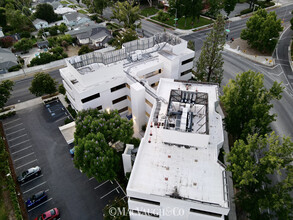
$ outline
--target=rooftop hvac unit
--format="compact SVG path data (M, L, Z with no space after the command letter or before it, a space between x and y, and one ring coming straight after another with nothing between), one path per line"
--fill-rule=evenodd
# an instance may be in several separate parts
M133 54L132 57L132 61L137 61L137 57L138 59L137 54Z

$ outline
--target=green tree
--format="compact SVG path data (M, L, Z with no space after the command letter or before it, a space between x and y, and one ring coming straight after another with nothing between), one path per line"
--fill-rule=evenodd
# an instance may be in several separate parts
M78 52L78 55L81 55L94 51L87 46L89 45L82 45Z
M6 27L7 24L6 19L6 9L2 7L0 7L0 27Z
M122 2L116 2L112 9L113 13L113 14L112 18L116 19L120 22L123 22L125 28L134 28L134 23L141 18L139 16L140 10L138 5L136 6L134 5L134 1L131 0L130 2L126 1Z
M23 14L22 13L20 10L13 10L11 9L7 10L6 8L6 18L7 22L12 28L14 32L21 32L24 30L28 30L32 25L33 24L29 21L28 17Z
M224 9L228 16L229 16L232 11L234 11L236 5L238 1L239 0L224 0Z
M66 94L66 89L65 89L63 84L61 83L58 88L58 92L64 95Z
M50 36L54 36L58 35L58 26L53 26L49 28L49 32Z
M275 12L271 12L269 13L264 9L260 9L251 17L250 17L246 24L247 28L241 31L241 39L246 40L247 40L247 42L251 47L256 49L262 52L264 51L271 52L273 51L277 43L279 36L279 32L283 30L280 19L277 20L277 16Z
M108 204L107 204L103 210L103 219L106 220L114 220L112 219L119 220L128 220L130 219L128 211L128 206L127 202L123 199L119 198L115 198L115 199ZM117 212L115 213L111 213L111 209L113 209L114 207ZM115 214L114 216L112 215Z
M114 46L118 49L121 49L123 44L127 42L128 42L138 39L137 33L133 30L131 29L127 29L126 31L122 33L122 36L121 34L117 35L113 43L111 44Z
M2 81L0 85L0 108L3 108L5 104L8 100L11 94L11 92L13 89L14 82L10 80L4 80L6 81Z
M225 38L224 25L225 25L223 17L219 15L216 20L213 28L207 37L205 41L199 58L196 64L196 70L194 74L195 79L200 81L213 82L221 84L223 76L223 60L221 52L225 43Z
M33 43L31 39L26 38L22 38L22 39L14 44L14 48L19 51L25 51L25 52L32 48L33 47Z
M268 91L264 86L264 77L261 73L257 73L250 70L248 71L237 75L235 80L230 79L229 83L223 88L224 95L220 97L227 115L224 120L225 128L234 138L235 141L240 138L245 140L249 133L250 134L258 133L260 135L264 135L271 131L269 124L275 120L276 114L270 114L270 111L274 105L270 102L275 99L279 100L282 96L281 95L283 88L280 83L274 82L273 86Z
M209 5L210 7L208 13L210 15L214 17L216 17L220 12L220 11L224 6L224 0L208 0Z
M44 4L38 4L36 8L35 17L41 19L45 20L49 23L56 21L58 18L57 14L55 14L52 6L46 3Z
M195 18L197 18L197 22L199 22L201 12L203 8L203 5L201 0L190 0L186 1L184 5L187 16L190 15L192 18L193 23L195 20Z
M37 96L41 96L45 94L52 94L56 92L57 92L56 86L57 84L57 82L47 73L40 72L36 74L35 75L32 81L31 86L29 89L29 91L33 94Z
M68 29L65 23L61 23L58 27L59 30L63 35Z
M132 122L120 117L117 110L108 112L107 111L101 112L97 109L91 109L87 110L79 111L76 121L76 131L74 135L75 151L74 163L76 167L89 176L93 176L99 181L111 180L115 179L120 168L120 157L116 151L111 147L109 146L109 142L114 143L120 141L124 143L128 143L133 135Z
M271 135L259 136L257 134L248 136L247 141L239 140L234 143L234 146L228 155L227 159L230 164L227 169L232 172L232 175L234 186L238 189L236 195L236 201L247 214L249 218L253 220L266 219L293 219L293 201L290 195L293 185L293 168L292 164L293 144L288 137L283 137L281 141L279 137L273 133ZM270 176L277 174L283 176L282 181L276 183L271 181Z

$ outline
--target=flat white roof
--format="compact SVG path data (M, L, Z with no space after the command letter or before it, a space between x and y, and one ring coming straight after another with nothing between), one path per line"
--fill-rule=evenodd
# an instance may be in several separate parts
M193 92L203 92L208 94L208 103L209 131L206 135L194 132L185 132L181 130L172 130L164 128L164 126L155 126L152 120L156 110L158 103L154 105L152 111L145 135L141 142L131 175L127 188L128 191L160 196L171 196L177 190L179 197L187 199L216 204L223 207L228 207L228 203L224 198L224 188L223 177L225 169L217 162L218 148L223 142L223 129L221 116L215 112L215 104L218 100L218 85L205 84L190 84L187 90L186 83L176 82L172 79L161 79L157 92L157 94L162 100L160 109L166 111L170 96L171 90L177 90ZM163 116L160 110L159 119Z

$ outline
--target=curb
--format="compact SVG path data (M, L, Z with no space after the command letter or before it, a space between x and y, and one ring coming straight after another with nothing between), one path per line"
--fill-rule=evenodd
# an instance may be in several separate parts
M266 11L277 8L281 7L281 4L277 5L276 3L275 5L270 7L264 8ZM242 18L250 17L252 15L254 15L252 14L257 11L254 11L255 12L251 12L250 13L239 16L242 20Z

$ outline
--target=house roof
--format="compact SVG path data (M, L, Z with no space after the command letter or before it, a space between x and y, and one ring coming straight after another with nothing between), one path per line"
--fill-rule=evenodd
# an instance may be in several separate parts
M49 23L46 21L38 18L34 20L33 23L35 25L36 25L41 22Z
M42 42L37 42L37 46L39 47L48 46L49 45L48 41L40 41Z
M52 6L54 10L58 8L58 7L62 5L61 3L57 1L54 1L50 3Z
M64 15L68 21L75 21L80 19L84 17L89 17L85 15L77 12L72 12Z
M17 65L17 57L8 49L0 48L0 69L8 69L13 66Z
M75 36L79 39L91 38L93 40L104 37L109 36L111 36L111 34L109 30L107 28L99 26L100 25L93 25L91 26L83 27L79 29L70 31L65 34L70 34L71 36Z

